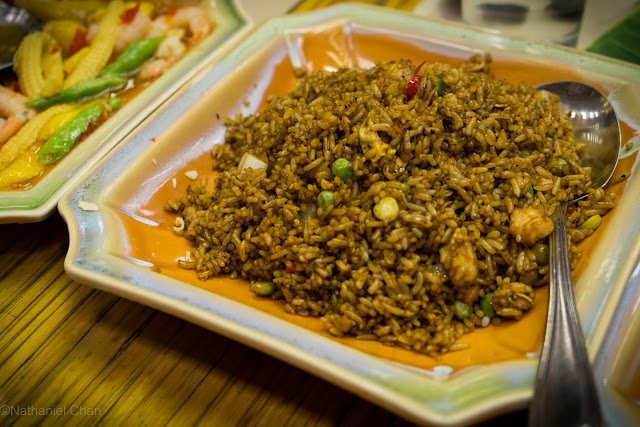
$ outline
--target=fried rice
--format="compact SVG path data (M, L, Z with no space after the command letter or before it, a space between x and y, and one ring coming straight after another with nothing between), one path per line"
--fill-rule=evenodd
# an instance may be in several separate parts
M434 356L469 347L456 340L473 329L519 318L536 303L533 287L547 284L549 268L543 255L553 224L550 217L560 203L588 194L568 211L571 263L574 268L581 254L575 244L594 232L593 221L614 207L613 195L590 187L590 170L579 164L581 144L575 143L568 117L561 112L556 95L491 77L488 58L474 57L458 68L438 62L415 67L410 61L378 62L372 69L347 68L331 73L315 72L300 78L289 94L269 97L267 107L257 114L226 120L226 143L213 146L216 174L214 189L192 185L185 196L165 204L185 225L176 232L193 242L192 258L180 261L182 268L195 269L202 281L222 274L274 285L271 298L284 298L286 311L303 316L320 316L328 333L378 341ZM331 165L339 158L351 169L349 177L337 177ZM381 215L379 205L390 202L392 215ZM331 194L331 204L320 203L319 193Z

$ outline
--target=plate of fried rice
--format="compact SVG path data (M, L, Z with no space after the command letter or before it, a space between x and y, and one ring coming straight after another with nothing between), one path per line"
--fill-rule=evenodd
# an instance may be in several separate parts
M578 308L592 361L612 351L602 344L614 311L638 257L637 199L640 184L632 173L640 124L631 112L639 95L639 68L573 50L500 37L471 29L371 7L345 5L311 13L277 18L261 26L223 58L201 72L157 110L63 199L59 207L72 236L64 268L73 278L186 319L271 354L356 393L415 422L448 425L471 423L525 405L530 397L544 329L547 299L550 217L560 203L585 195L568 210L570 253ZM568 113L553 94L534 89L537 84L560 80L583 80L606 92L623 123L621 157L612 181L605 189L591 190L590 169L581 165L582 142L573 134Z

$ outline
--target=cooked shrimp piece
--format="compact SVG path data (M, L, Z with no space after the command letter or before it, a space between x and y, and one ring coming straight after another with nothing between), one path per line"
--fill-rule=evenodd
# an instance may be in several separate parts
M526 246L530 246L549 235L553 231L554 225L552 220L542 210L535 208L515 208L510 217L510 221L509 230L516 240Z
M21 94L15 92L3 86L0 86L0 116L6 119L0 127L0 146L10 139L22 126L26 121L35 116L36 112L24 106L24 103L28 101L28 98Z
M189 30L190 33L189 44L196 44L204 39L211 31L211 24L209 15L204 7L194 6L177 9L174 13L170 13L160 16L153 21L149 37L154 37L166 34L169 29L176 28L184 28Z
M158 58L144 64L139 73L139 77L145 80L157 77L161 75L176 62L174 60L162 58Z
M164 73L169 68L177 62L184 54L187 48L181 40L184 34L184 30L170 30L167 38L163 40L156 51L152 60L144 64L138 76L143 79L149 79L157 77Z
M473 283L478 275L478 261L475 254L475 249L468 239L466 229L460 227L454 233L449 243L440 249L440 260L444 266L452 283L456 286L465 286Z
M117 53L121 53L132 43L146 38L147 34L150 32L152 25L151 19L144 13L138 10L135 14L134 18L129 22L124 22L120 25L114 46L114 51Z

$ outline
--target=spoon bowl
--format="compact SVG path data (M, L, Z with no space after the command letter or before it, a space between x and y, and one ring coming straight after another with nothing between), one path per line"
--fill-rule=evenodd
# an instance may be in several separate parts
M549 273L549 304L544 341L536 376L534 395L530 407L529 426L600 426L602 421L597 393L574 298L569 261L567 231L567 203L563 202L557 207L553 215L554 230L549 239L550 252ZM617 115L606 97L596 89L584 83L566 81L541 85L536 88L559 95L562 111L568 115L574 131L575 143L584 145L581 155L582 165L591 167L591 188L600 188L609 181L617 165L621 134ZM581 200L584 195L572 201Z
M591 167L591 187L596 188L603 187L610 180L618 161L618 155L620 144L620 127L616 113L606 97L599 91L588 84L572 81L550 83L537 86L537 90L544 90L559 96L563 112L569 115L570 122L573 128L575 142L584 144L584 149L581 155L582 165Z
M13 64L13 56L22 39L28 34L40 30L40 25L38 21L29 14L26 10L12 7L0 1L0 70L9 67Z

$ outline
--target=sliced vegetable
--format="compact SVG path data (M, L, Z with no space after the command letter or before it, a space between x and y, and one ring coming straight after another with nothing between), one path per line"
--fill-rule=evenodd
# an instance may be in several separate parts
M73 51L71 49L79 30L86 33L86 28L76 20L68 19L62 19L60 20L55 20L47 22L43 29L47 33L51 35L58 43L62 49L66 57Z
M63 68L65 73L70 74L77 66L82 59L87 55L89 51L89 47L84 47L77 51L70 57L65 60L63 64Z
M397 202L394 198L390 197L384 197L374 206L373 211L375 217L382 221L391 221L395 219L399 214L399 207Z
M489 318L493 318L497 316L497 314L493 306L493 293L486 293L481 299L479 305L485 316Z
M0 188L4 188L20 184L26 181L28 181L37 177L43 172L45 167L37 160L37 150L40 148L41 144L35 144L15 159L16 160L0 172Z
M320 192L317 198L317 203L319 208L326 209L330 207L330 206L334 204L334 195L332 191L325 190L325 191Z
M534 189L532 185L529 185L528 189L527 190L529 194L533 197L535 194L535 193Z
M105 68L101 73L101 75L117 74L120 75L129 75L136 72L147 60L151 58L164 38L164 36L157 37L138 41L133 43L119 56L117 60Z
M39 130L51 117L69 110L73 109L73 106L67 105L60 105L49 109L38 114L24 125L15 135L0 148L0 170L4 169L36 142Z
M471 306L459 300L454 302L454 313L460 320L468 318L471 315L473 311Z
M544 265L548 264L549 260L549 246L543 243L537 242L531 249L535 257L537 265Z
M258 296L265 297L271 296L277 289L277 286L272 282L263 281L265 282L252 282L249 287L250 290L258 295Z
M348 180L353 177L354 172L350 164L349 160L343 158L339 158L334 162L332 166L332 170L333 174L342 180L346 182Z
M37 140L44 142L48 140L52 137L58 132L70 121L84 108L88 105L85 104L78 104L74 109L65 112L54 116L49 119L39 130Z
M127 84L127 78L115 75L107 75L96 79L79 83L66 89L59 93L52 96L35 99L26 103L26 106L37 109L45 109L57 104L70 103L85 101L98 97L108 92L119 90Z
M238 165L237 173L240 174L245 170L249 168L253 169L254 171L267 169L267 163L261 160L254 155L249 153L245 153L241 159Z
M601 223L602 219L600 215L593 215L584 222L581 226L581 228L593 230L597 229Z
M54 163L61 159L64 155L68 153L81 136L88 130L90 126L95 126L99 117L103 111L103 106L102 102L97 102L87 107L82 110L57 133L45 143L38 155L40 162L46 165Z
M64 84L65 89L71 87L77 84L94 78L105 66L111 56L116 37L120 23L120 14L124 11L124 6L122 0L112 0L107 7L101 21L97 32L90 46L89 52L79 63L72 73L67 78Z
M410 100L414 97L416 89L418 84L422 78L422 76L418 74L414 74L409 81L407 87L407 96L408 100Z

